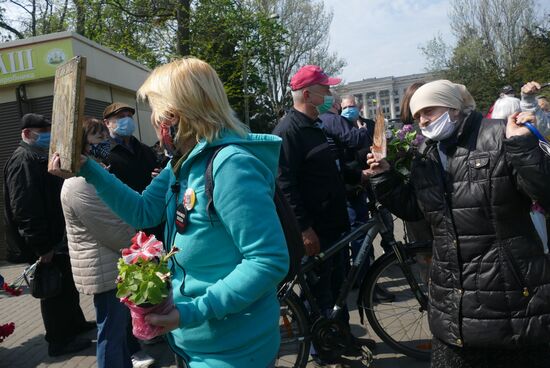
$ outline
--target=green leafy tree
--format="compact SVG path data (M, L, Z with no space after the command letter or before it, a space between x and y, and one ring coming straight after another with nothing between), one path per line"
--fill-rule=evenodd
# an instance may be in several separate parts
M210 63L217 71L223 82L231 103L242 120L249 122L253 131L272 131L277 112L289 101L289 83L291 75L302 65L312 63L320 65L329 73L338 73L345 64L336 54L328 52L328 40L325 36L332 20L332 13L326 10L321 0L69 0L0 0L0 27L4 40L19 38L66 30L71 30L152 68L178 57L193 55ZM7 19L6 13L17 14L16 19ZM8 6L12 11L6 12Z
M252 2L256 8L267 14L275 13L279 15L279 23L285 31L284 42L267 54L267 58L260 64L259 70L267 86L267 96L269 107L273 117L271 122L272 126L276 123L276 114L280 110L290 106L290 80L293 74L302 66L308 64L317 64L331 74L338 74L346 64L344 60L328 51L329 40L326 36L329 31L333 16L332 11L327 11L323 2L314 0L257 0Z
M507 83L503 77L499 72L499 68L491 60L487 55L487 48L484 47L485 40L479 37L473 36L460 39L457 46L454 50L450 60L451 67L444 73L444 77L458 83L464 84L475 98L478 111L486 112L496 99L500 88Z
M426 57L429 71L436 72L439 76L465 85L475 98L479 110L486 112L496 99L502 86L510 84L518 88L526 81L532 80L539 70L544 73L545 58L544 49L544 33L535 31L542 20L536 16L534 0L452 0L449 16L451 27L458 41L455 46L446 45L441 36L435 37L420 49Z
M520 84L529 81L534 80L543 83L550 82L550 27L546 26L541 26L532 32L528 32L527 38L525 43L520 50L519 55L519 63L512 74L516 83ZM544 90L546 96L550 96L549 90Z

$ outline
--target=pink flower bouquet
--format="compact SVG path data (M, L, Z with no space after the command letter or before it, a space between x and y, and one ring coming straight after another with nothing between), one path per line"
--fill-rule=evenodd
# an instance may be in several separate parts
M174 308L171 294L170 271L167 264L169 258L177 252L177 248L173 247L169 253L165 254L162 242L156 239L154 235L148 236L140 231L133 237L131 246L122 250L122 256L118 263L119 274L117 278L117 297L130 308L132 319L133 333L137 338L145 340L150 339L160 334L162 327L153 326L145 322L145 316L150 313L165 314Z

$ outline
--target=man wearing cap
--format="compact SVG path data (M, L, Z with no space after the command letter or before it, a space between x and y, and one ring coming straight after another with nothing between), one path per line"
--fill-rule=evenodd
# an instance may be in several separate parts
M51 124L49 120L40 114L25 114L21 121L21 142L7 162L4 168L4 183L5 215L7 243L20 249L25 261L33 264L38 258L41 263L50 263L56 266L62 274L62 290L59 295L41 300L41 310L46 332L45 338L48 343L48 355L57 356L83 350L92 344L90 340L75 337L80 333L95 328L95 322L87 322L79 305L79 295L74 284L65 236L65 224L60 199L60 195L63 179L48 173L47 169Z
M511 85L505 85L500 91L499 98L493 104L489 109L488 113L486 114L485 118L489 119L493 118L493 112L501 100L508 98L515 98L515 91ZM506 106L509 103L505 103Z
M157 157L154 151L133 136L136 127L136 123L133 119L135 112L134 108L126 104L120 102L116 102L106 107L104 111L103 116L104 122L108 129L112 139L111 150L108 158L109 170L123 182L138 192L141 193L151 181L153 173L157 167Z
M312 65L305 65L291 79L290 85L292 90L293 106L275 128L273 133L281 137L282 141L279 164L278 182L295 214L301 229L306 255L312 256L329 247L345 232L349 230L349 225L344 184L338 169L335 155L330 148L321 126L319 115L324 113L332 107L334 101L328 86L339 84L341 79L328 77L320 67ZM321 270L316 271L319 281L310 286L323 312L332 309L339 289L344 278L346 267L349 257L345 250L326 261Z
M350 228L345 205L345 192L343 183L339 174L334 155L331 151L321 127L321 122L317 117L331 108L333 101L329 86L339 84L341 79L328 77L319 66L305 65L291 79L293 106L275 128L273 133L283 138L279 166L278 182L290 203L301 227L306 253L311 256L319 253L321 246L319 236L324 240L331 241Z
M104 123L108 129L111 139L111 149L108 158L109 171L134 190L140 193L149 185L153 176L158 173L157 169L159 165L155 151L133 136L136 126L134 119L135 109L125 103L115 102L105 108L103 115ZM128 324L128 347L134 368L147 367L154 363L154 359L143 350L131 332L131 324ZM164 223L153 228L141 229L148 234L154 234L157 239L163 239L163 229Z

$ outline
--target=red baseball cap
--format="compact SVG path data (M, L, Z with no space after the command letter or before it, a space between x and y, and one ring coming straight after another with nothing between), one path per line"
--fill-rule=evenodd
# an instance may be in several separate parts
M325 85L329 86L336 85L340 83L342 79L329 77L319 66L313 65L305 65L297 71L291 79L290 84L291 89L294 91L302 89L306 87L319 84L320 85Z

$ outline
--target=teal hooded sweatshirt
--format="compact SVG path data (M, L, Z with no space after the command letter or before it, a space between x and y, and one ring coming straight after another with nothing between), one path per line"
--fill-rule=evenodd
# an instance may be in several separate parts
M289 261L284 235L276 211L273 200L281 139L272 135L249 134L243 138L226 131L220 138L210 143L203 140L198 143L182 165L177 179L180 187L178 194L171 189L177 180L170 164L159 174L141 194L132 190L92 160L87 160L78 174L94 185L99 195L116 214L136 228L150 228L166 219L165 246L168 250L174 243L180 250L171 261L172 277L172 292L175 304L180 313L180 326L167 336L173 350L187 359L191 368L265 368L275 358L279 348L279 307L275 288L287 273ZM215 186L213 194L215 213L209 215L206 210L207 200L204 185L204 175L209 155L204 149L230 143L215 157L213 169ZM176 231L174 222L177 203L182 203L184 192L191 187L196 195L196 204L188 214L189 221L185 232L181 234Z

